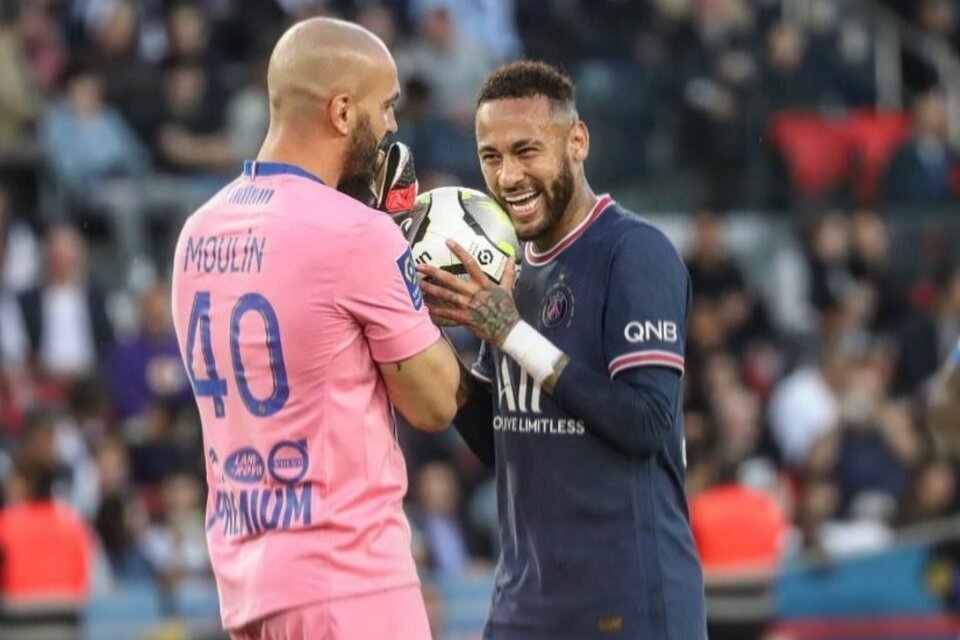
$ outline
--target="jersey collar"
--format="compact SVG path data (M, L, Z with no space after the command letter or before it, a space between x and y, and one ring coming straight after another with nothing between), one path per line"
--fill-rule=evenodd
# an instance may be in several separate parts
M555 246L543 253L537 252L530 241L525 244L525 262L535 266L541 266L550 262L576 241L586 230L605 210L613 201L609 194L603 194L598 199L590 213L573 229L560 240Z
M275 162L262 162L254 160L245 160L243 167L243 174L248 177L286 175L293 175L309 179L320 184L325 185L322 179L298 166L290 164Z

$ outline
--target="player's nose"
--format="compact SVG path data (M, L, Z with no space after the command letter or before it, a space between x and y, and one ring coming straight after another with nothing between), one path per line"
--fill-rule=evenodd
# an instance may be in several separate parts
M498 183L500 188L505 190L516 186L523 180L524 172L520 162L509 157L505 156L502 160L498 177Z

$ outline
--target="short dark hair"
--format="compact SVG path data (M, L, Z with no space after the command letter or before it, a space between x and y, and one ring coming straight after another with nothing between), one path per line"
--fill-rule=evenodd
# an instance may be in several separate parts
M40 460L34 460L21 455L14 463L14 474L18 475L24 482L28 493L27 499L33 501L48 501L54 498L54 489L58 474L56 469L51 463Z
M525 60L507 63L498 68L486 79L479 92L477 102L478 106L493 100L535 97L542 96L548 98L554 107L562 107L575 108L575 86L571 77L559 68L546 62Z

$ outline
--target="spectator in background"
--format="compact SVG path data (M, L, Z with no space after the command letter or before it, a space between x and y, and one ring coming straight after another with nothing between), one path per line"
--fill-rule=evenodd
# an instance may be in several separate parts
M165 14L166 20L167 48L166 59L197 62L204 66L208 76L218 82L221 68L219 59L220 51L209 47L211 35L209 21L203 7L194 2L179 0L168 6Z
M33 400L34 390L26 357L29 347L28 340L22 326L19 307L14 296L0 287L0 365L0 425L3 433L0 438L11 435L17 431L21 425L24 411Z
M102 77L91 69L75 68L65 80L66 95L45 114L40 126L40 143L56 179L79 204L87 202L91 194L109 177L122 175L135 176L144 172L149 166L149 154L122 116L104 101Z
M49 230L45 239L46 267L42 283L19 297L25 331L28 337L35 369L42 378L65 390L80 379L96 374L98 364L113 345L113 330L106 313L104 294L90 279L86 259L86 247L83 237L74 228L67 226L55 226Z
M20 1L21 12L20 21L20 31L23 37L30 63L31 75L36 81L39 89L44 96L49 96L56 90L59 81L69 61L69 52L56 13L55 3L47 1Z
M213 582L204 529L204 514L201 500L202 490L195 476L181 472L169 473L161 486L161 511L157 522L148 528L143 537L143 550L152 565L158 573L162 586L172 590L192 585L211 586Z
M13 214L11 200L6 189L0 184L0 424L13 433L20 426L24 412L33 400L34 390L28 365L29 341L23 322L17 295L36 286L40 261L36 238L28 225Z
M832 343L821 345L816 365L800 366L784 378L774 390L769 403L769 421L772 435L786 463L795 470L804 468L810 449L816 440L837 428L840 418L839 396L847 379L853 346L845 343L837 344Z
M431 636L436 639L445 637L447 622L447 606L442 592L437 588L432 585L424 584L422 588Z
M810 226L806 252L810 273L810 289L808 294L811 302L816 309L821 312L835 307L842 303L850 292L853 282L849 266L849 231L848 222L841 211L829 211L815 220Z
M419 36L409 47L398 52L396 58L401 80L405 85L415 78L424 83L430 98L426 115L429 120L428 130L432 131L434 143L417 156L418 167L426 170L452 173L464 181L477 175L473 121L477 89L493 66L492 58L477 41L459 29L451 10L444 2L425 2L412 16Z
M39 89L31 68L17 4L5 1L0 7L0 85L3 89L0 93L0 152L7 153L16 150L23 152L30 148L30 130L39 117L41 103Z
M908 2L902 1L906 14L919 28L921 46L929 49L945 43L957 50L957 8L955 3L950 0L913 0ZM918 55L915 50L904 48L902 52L902 78L908 91L924 91L947 79L941 77L932 60Z
M775 22L768 28L765 38L763 73L761 83L764 106L764 120L781 110L808 108L815 108L819 105L821 89L815 79L809 61L806 36L796 25L785 22Z
M882 333L892 332L902 319L904 307L906 303L900 289L890 256L890 239L887 225L876 211L863 209L855 212L850 219L851 258L850 262L851 274L867 296L869 309L868 329Z
M851 269L850 226L848 218L840 211L830 211L816 219L810 227L806 250L807 267L809 271L809 300L817 313L819 339L829 342L842 339L851 333L864 331L869 324L872 300L869 289L861 285L854 277Z
M443 462L432 462L422 466L415 482L416 502L410 519L421 535L429 568L441 575L460 575L467 567L468 559L466 543L459 519L460 507L460 493L456 475L451 465Z
M54 469L38 460L20 460L7 483L8 505L0 513L0 594L2 598L0 609L0 635L7 640L23 640L41 638L48 640L74 640L78 635L81 625L83 608L89 595L94 552L94 543L90 529L79 513L53 499Z
M202 458L199 434L192 432L196 439L187 439L178 432L178 428L181 424L178 411L171 404L158 402L150 405L138 421L128 421L124 426L125 436L131 444L130 451L134 479L137 484L152 489L160 485L173 470L191 469L200 465Z
M173 329L168 286L159 284L149 288L140 295L140 331L136 336L117 344L109 356L107 368L107 379L119 420L140 416L154 404L160 402L172 402L181 406L192 403L192 395Z
M100 496L95 464L91 458L87 443L76 422L69 415L42 405L31 410L26 416L24 428L17 452L18 456L30 464L39 463L52 470L54 474L53 495L59 500L70 505L84 516L92 517L98 506Z
M149 517L145 506L134 490L132 482L129 457L123 441L111 438L103 441L96 453L97 474L101 498L100 504L93 522L100 539L113 578L118 581L144 582L153 578L153 570L143 549L142 538L149 524Z
M396 14L382 2L373 2L369 3L363 3L356 15L354 21L378 36L391 51L397 51L404 46L405 42L396 19Z
M955 465L960 464L960 339L946 360L941 366L926 393L926 426L934 438L935 452L945 457Z
M40 252L37 240L31 227L14 211L11 197L7 189L0 183L0 289L15 293L19 293L36 285L39 277L40 267Z
M234 167L238 160L224 129L222 97L206 67L199 61L173 59L165 63L163 101L165 108L165 118L155 141L157 156L166 170L183 175L197 177L215 177Z
M748 133L753 120L752 107L756 75L756 62L748 46L753 37L754 19L752 5L738 0L696 0L692 5L692 14L688 24L678 30L673 39L672 47L676 55L681 113L679 144L683 160L699 173L700 181L706 185L706 199L710 206L727 209L743 199L748 148L754 137ZM711 153L702 153L704 148L710 149Z
M753 38L754 22L754 11L751 3L740 0L693 0L687 4L691 9L687 18L672 35L671 49L679 56L680 81L706 74L713 66L715 61L727 50L749 44Z
M941 90L934 88L918 94L912 101L911 110L913 132L895 153L889 165L883 180L883 202L889 206L920 205L934 206L956 200L957 190L956 184L957 158L955 153L948 145L948 117L946 101Z
M922 449L905 408L890 400L887 392L883 351L876 346L872 346L848 367L842 391L838 394L839 428L822 435L813 446L808 461L808 472L812 477L827 478L837 486L839 501L838 508L840 516L849 516L860 497L878 494L886 496L891 505L905 497L910 487L911 470L920 460ZM893 515L892 511L885 514L888 525Z
M932 311L916 310L901 327L897 337L897 353L895 390L899 393L911 393L932 376L947 357L960 335L960 265L953 265L941 270L938 279L938 299Z
M149 515L141 500L133 492L125 494L111 494L104 498L93 521L112 578L119 589L128 584L148 584L155 578L155 572L143 548L143 535L149 525Z
M415 24L422 15L441 7L450 13L458 32L480 44L491 56L494 64L498 64L520 56L523 48L518 34L515 16L517 12L514 0L410 0L409 8Z
M702 210L694 214L692 245L685 259L690 276L695 297L712 301L726 326L726 334L736 350L742 347L746 341L766 333L762 310L748 292L743 272L733 259L724 243L722 223L714 211Z
M760 405L757 397L741 387L732 392L716 396L713 402L713 412L716 416L717 440L713 454L714 462L723 470L736 470L743 464L759 453L759 447L762 428Z
M710 640L757 640L764 637L764 629L775 617L773 592L779 568L788 548L790 525L787 514L771 493L737 482L727 482L701 492L690 501L691 525L704 569L705 586L708 598L715 589L718 605L708 612L708 630Z
M840 428L822 437L813 447L809 456L801 519L808 544L834 556L885 548L892 543L897 502L905 498L910 487L912 470L921 460L923 449L905 408L887 398L883 372L885 368L883 351L872 347L848 369L847 381L839 399L841 417Z
M804 248L805 243L804 232L801 225L797 225L796 233L775 249L763 281L763 293L766 306L769 310L773 327L782 340L790 344L809 345L817 328L817 314L810 297L810 272Z
M742 292L744 288L744 280L741 271L732 259L724 243L722 222L714 211L707 209L702 209L694 213L691 222L692 235L690 248L684 260L690 273L693 288L698 296L721 296L729 292Z
M919 466L914 473L910 490L899 504L898 525L916 525L952 516L960 509L960 491L958 491L958 470L955 462L941 458L935 458Z
M140 39L141 25L137 5L130 0L116 0L105 4L95 19L90 20L88 26L88 48L82 57L87 59L103 80L106 101L117 108L132 126L141 140L151 140L160 124L162 117L162 101L157 98L162 92L162 84L158 65L144 59L140 53Z
M257 156L260 144L266 134L269 124L269 103L267 91L267 72L270 50L265 48L256 50L248 66L249 76L243 86L231 95L226 106L226 134L229 140L229 145L237 158L251 159Z

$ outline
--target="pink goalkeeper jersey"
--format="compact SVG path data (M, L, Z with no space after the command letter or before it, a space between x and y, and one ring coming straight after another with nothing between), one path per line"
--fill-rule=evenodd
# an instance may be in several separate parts
M400 504L407 488L405 464L396 440L391 408L377 364L407 359L432 345L440 337L425 309L408 245L388 216L355 202L297 166L247 162L242 175L191 216L179 236L173 268L173 313L179 344L191 378L201 417L209 492L206 511L207 538L218 587L224 627L235 628L279 610L337 597L362 594L418 582L410 548L410 532Z

